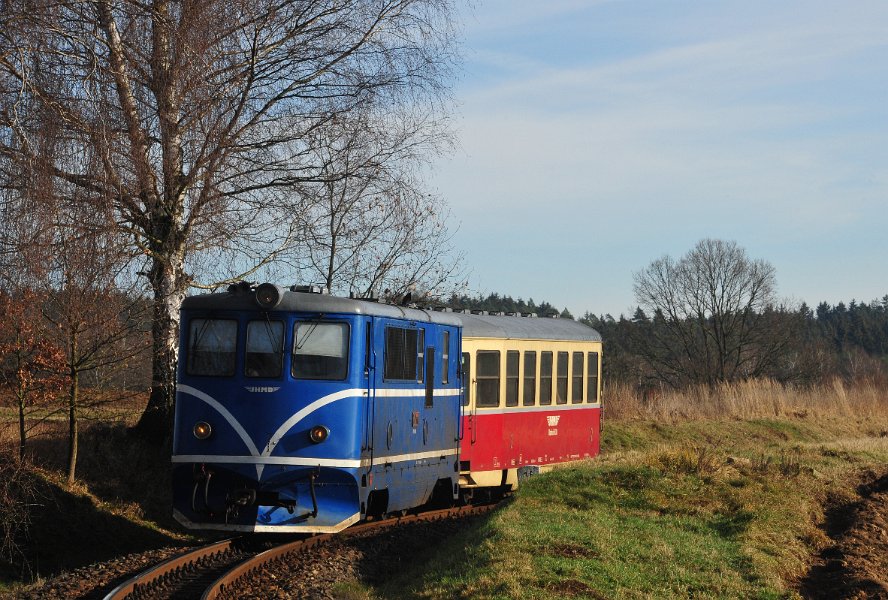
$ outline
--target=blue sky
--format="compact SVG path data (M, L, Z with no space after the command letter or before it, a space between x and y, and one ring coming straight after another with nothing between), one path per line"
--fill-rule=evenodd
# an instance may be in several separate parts
M736 241L753 258L768 260L776 269L780 296L798 302L870 301L888 294L888 2L824 1L525 1L488 0L462 12L464 68L453 90L458 105L454 122L461 145L454 155L438 160L430 183L449 203L457 233L454 242L466 251L471 291L546 300L575 314L629 314L635 306L631 275L662 255L681 256L706 237Z

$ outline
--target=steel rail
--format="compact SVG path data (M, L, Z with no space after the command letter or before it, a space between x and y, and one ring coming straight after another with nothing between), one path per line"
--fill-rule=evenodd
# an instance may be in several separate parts
M347 536L376 529L382 530L421 521L435 521L450 518L460 518L483 514L495 508L496 504L467 506L438 510L376 521L361 523L336 534L323 534L302 540L286 543L258 554L240 563L224 574L211 585L202 596L200 600L217 600L224 593L237 587L239 581L263 569L268 565L289 555L296 554L321 545L332 539Z
M232 538L201 547L177 556L173 557L154 566L121 583L105 596L103 600L123 600L130 597L138 596L140 592L191 569L201 561L218 557L232 550L235 542L242 538Z

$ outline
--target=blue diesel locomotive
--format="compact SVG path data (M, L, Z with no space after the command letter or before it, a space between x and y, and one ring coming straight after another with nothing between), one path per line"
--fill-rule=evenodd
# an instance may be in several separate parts
M284 290L271 284L237 284L226 292L189 297L182 304L180 351L173 451L174 517L188 528L249 532L336 532L368 516L400 512L436 498L449 502L458 494L461 389L460 370L461 327L457 315L325 295L304 286Z

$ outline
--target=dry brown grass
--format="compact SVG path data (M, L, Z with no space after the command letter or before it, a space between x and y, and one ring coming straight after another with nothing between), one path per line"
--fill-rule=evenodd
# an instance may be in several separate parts
M797 387L784 385L771 380L757 380L721 385L715 388L701 386L682 391L662 389L642 395L629 386L615 385L607 389L602 400L607 418L622 420L665 420L669 421L728 418L748 419L765 418L844 417L888 417L888 388L871 383L847 384L836 378L831 384L817 387Z
M68 415L64 397L60 397L54 401L28 407L26 419L28 456L41 465L64 464L68 431ZM136 423L147 401L147 393L118 390L87 389L83 390L81 407L77 413L82 433L98 423L109 425L120 424L131 426ZM0 451L13 454L18 452L19 436L18 414L11 397L5 390L0 389Z

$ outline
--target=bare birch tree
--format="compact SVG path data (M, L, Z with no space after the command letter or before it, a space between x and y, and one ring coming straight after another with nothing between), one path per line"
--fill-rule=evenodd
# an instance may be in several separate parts
M446 98L445 83L453 58L451 11L448 0L156 0L146 3L129 0L29 2L6 0L0 19L0 166L6 185L17 185L16 171L25 163L36 166L53 179L81 190L82 201L108 212L145 260L144 274L153 294L153 377L151 397L138 429L160 440L168 433L174 395L178 308L189 286L209 286L244 276L293 247L297 233L286 226L296 203L293 192L298 183L326 178L312 151L313 133L358 111L391 114L439 113ZM47 156L39 142L41 128L48 119L57 125L55 151ZM195 267L208 265L221 277L209 282Z

